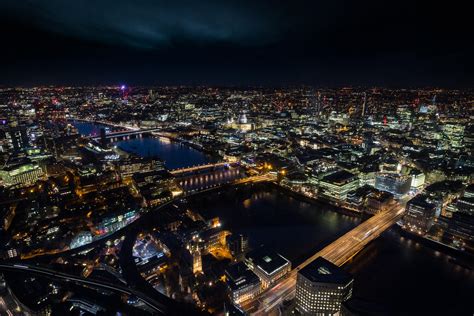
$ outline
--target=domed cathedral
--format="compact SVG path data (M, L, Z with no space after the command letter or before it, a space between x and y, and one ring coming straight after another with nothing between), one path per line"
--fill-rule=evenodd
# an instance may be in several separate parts
M234 117L229 117L226 122L227 127L245 132L252 130L253 126L253 124L249 121L245 112L241 111L239 114L238 118L236 121L232 118Z
M239 116L239 124L247 124L247 117L245 113L246 112L242 112Z

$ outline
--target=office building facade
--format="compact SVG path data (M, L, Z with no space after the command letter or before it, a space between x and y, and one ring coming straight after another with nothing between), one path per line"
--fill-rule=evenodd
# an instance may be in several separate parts
M295 298L296 310L303 315L333 315L337 313L341 310L341 303L347 300L352 296L353 278L350 274L320 256L310 264L299 271L297 275L296 294Z

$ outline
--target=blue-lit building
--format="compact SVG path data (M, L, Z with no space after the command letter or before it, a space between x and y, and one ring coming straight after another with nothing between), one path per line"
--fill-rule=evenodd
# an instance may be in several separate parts
M376 176L375 183L375 187L379 190L386 191L392 193L395 197L400 197L408 193L410 190L412 182L412 178L410 176L402 175L394 173L385 173Z

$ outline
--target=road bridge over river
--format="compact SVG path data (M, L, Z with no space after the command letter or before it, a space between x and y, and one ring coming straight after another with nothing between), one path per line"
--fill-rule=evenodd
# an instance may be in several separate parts
M296 288L296 280L298 271L311 263L318 257L322 257L338 266L342 266L362 250L365 246L398 221L404 213L404 208L394 201L390 209L376 214L314 254L292 270L288 276L263 293L253 301L248 302L243 305L244 308L253 310L252 314L257 315L266 315L278 307L280 303L294 297Z

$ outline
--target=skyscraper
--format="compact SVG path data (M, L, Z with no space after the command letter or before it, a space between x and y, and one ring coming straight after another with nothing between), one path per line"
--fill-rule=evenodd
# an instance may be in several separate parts
M361 116L363 118L365 117L366 105L367 97L366 92L364 92L363 103L362 105Z
M106 145L106 141L107 143L106 136L106 132L105 128L101 128L100 131L100 138L101 144L104 148Z
M29 140L26 126L24 126L20 125L20 126L11 127L5 130L5 135L10 147L14 151L19 151L29 146Z

